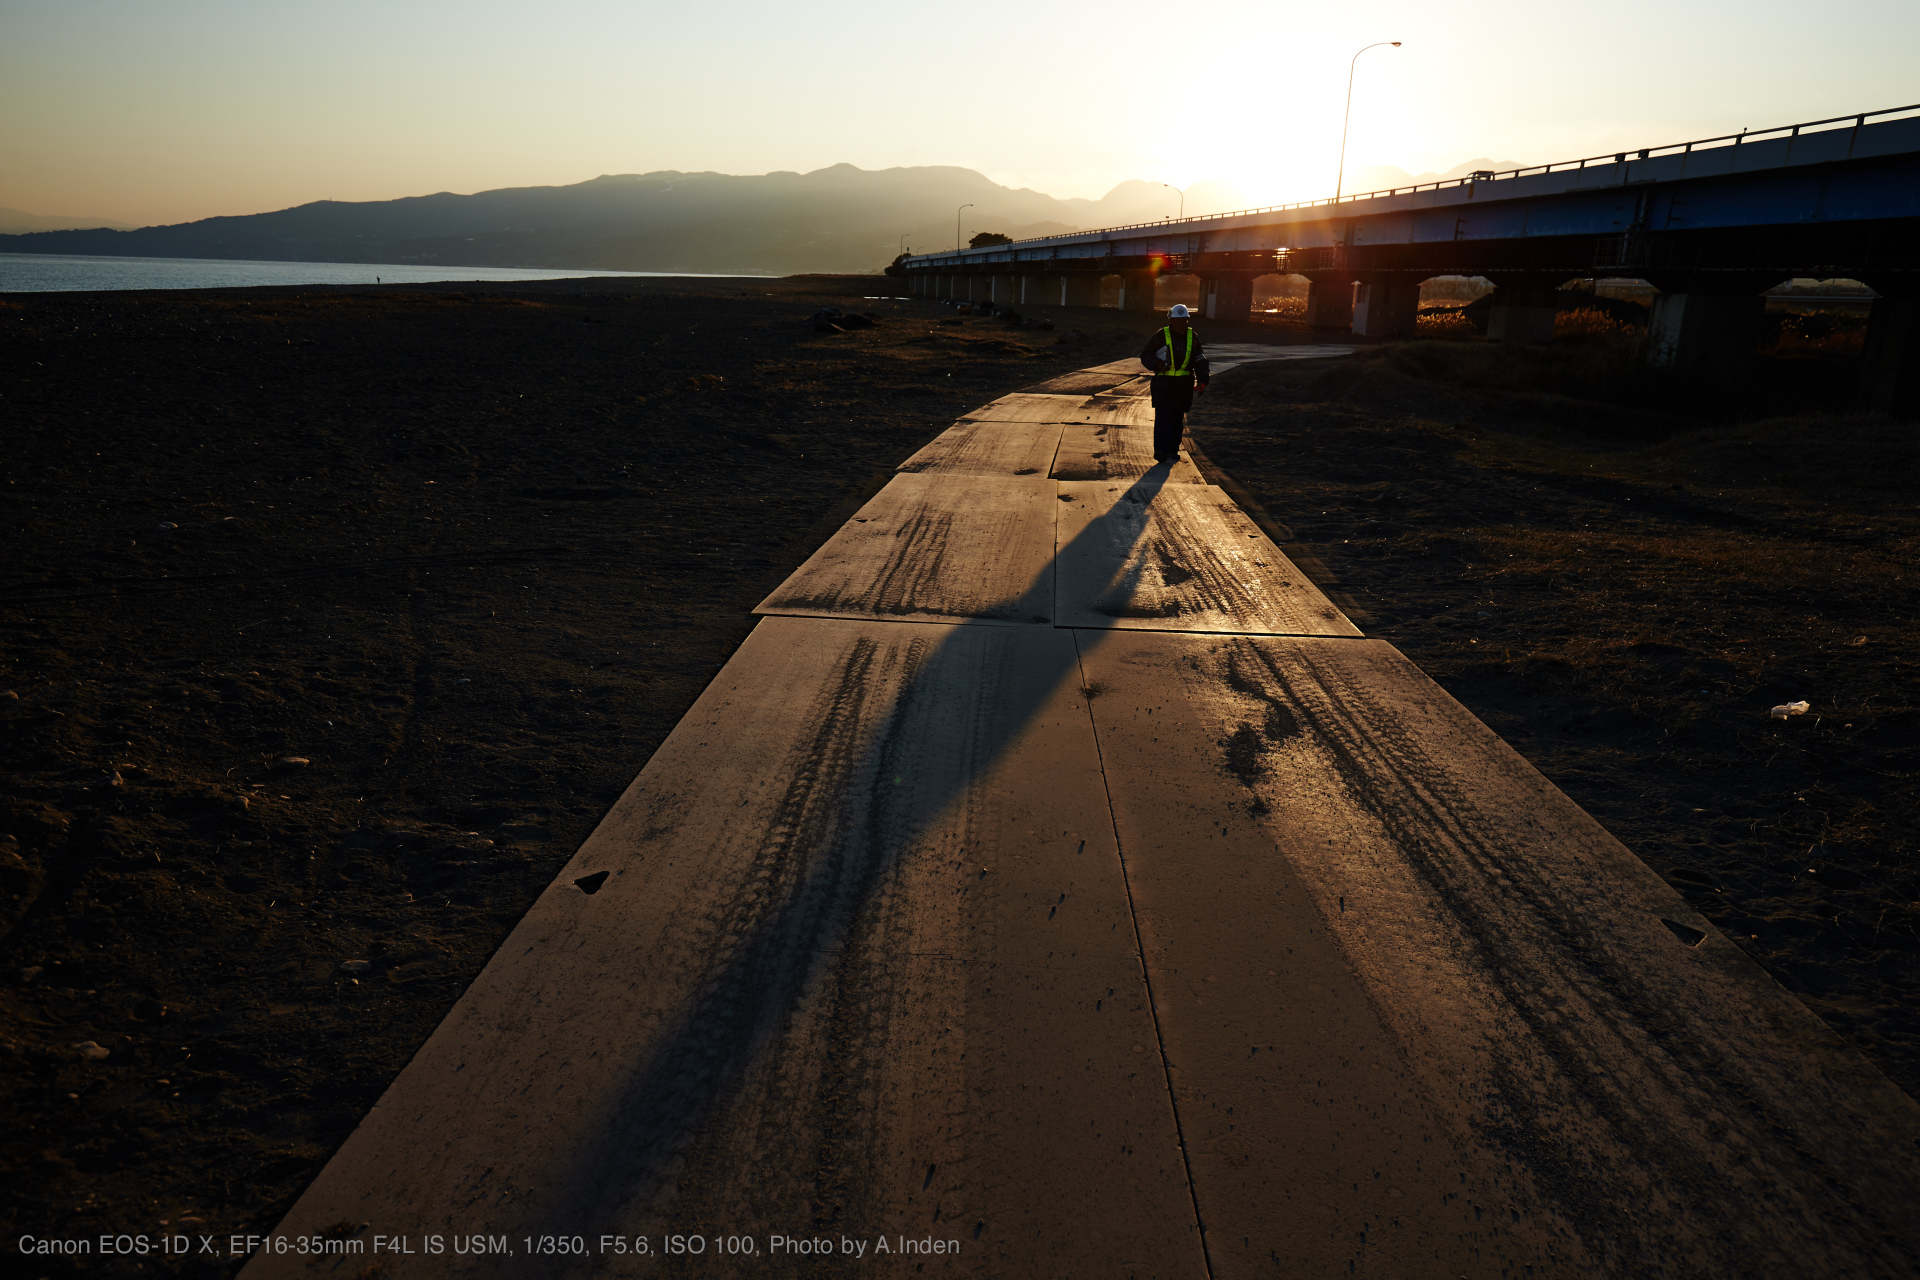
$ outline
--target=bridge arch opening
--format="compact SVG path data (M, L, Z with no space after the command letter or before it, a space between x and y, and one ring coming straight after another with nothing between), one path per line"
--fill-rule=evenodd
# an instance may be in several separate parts
M1496 285L1485 276L1442 275L1428 278L1420 283L1415 335L1422 337L1467 337L1484 332L1486 325L1484 315L1474 319L1463 312L1466 307L1495 291Z
M1420 303L1423 308L1431 304L1450 306L1463 305L1474 301L1495 289L1494 281L1481 276L1442 275L1428 278L1420 284Z
M1270 273L1255 277L1252 283L1252 310L1254 314L1287 319L1304 319L1307 295L1311 282L1303 275Z
M1154 308L1163 313L1173 305L1181 304L1198 311L1202 304L1202 281L1198 276L1189 274L1162 274L1154 280Z

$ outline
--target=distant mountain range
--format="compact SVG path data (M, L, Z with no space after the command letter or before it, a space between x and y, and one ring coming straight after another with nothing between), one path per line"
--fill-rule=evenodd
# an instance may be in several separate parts
M72 215L36 215L12 208L0 207L0 235L7 235L78 228L102 228L116 230L132 230L132 225L107 219Z
M1058 199L1030 189L1005 187L968 168L936 166L867 171L844 163L809 173L779 172L756 176L670 172L604 176L570 186L509 188L464 195L448 193L373 202L321 201L273 212L127 230L34 230L0 237L0 252L685 272L763 274L874 271L890 262L902 247L925 252L954 246L956 210L962 205L961 238L989 230L1018 238L1171 217L1181 210L1180 195L1159 183L1126 181L1099 200ZM1187 214L1236 208L1237 194L1223 183L1197 183L1185 195Z

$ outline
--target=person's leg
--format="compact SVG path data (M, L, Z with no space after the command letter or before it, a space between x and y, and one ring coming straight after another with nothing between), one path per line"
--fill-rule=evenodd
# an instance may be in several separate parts
M1164 404L1155 408L1154 443L1155 458L1170 461L1177 460L1184 431L1184 412L1174 404Z
M1177 408L1169 404L1155 405L1153 452L1156 459L1170 461L1177 459L1183 431L1184 414Z

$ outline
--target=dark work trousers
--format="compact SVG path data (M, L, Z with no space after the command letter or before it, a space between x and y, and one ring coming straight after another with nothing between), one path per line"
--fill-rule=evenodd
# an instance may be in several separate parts
M1154 374L1150 389L1154 415L1154 437L1153 452L1156 458L1170 460L1177 458L1184 430L1184 416L1191 407L1193 399L1193 381L1191 375L1175 377Z

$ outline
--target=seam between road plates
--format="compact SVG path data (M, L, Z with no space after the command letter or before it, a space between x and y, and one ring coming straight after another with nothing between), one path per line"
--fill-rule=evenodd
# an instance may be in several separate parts
M1045 470L1045 475L1052 480L1059 462L1059 454L1064 442L1064 432L1068 423L1064 421L1058 424L1045 424L1058 426L1053 445ZM1055 480L1055 495L1057 500L1059 482ZM1056 514L1056 559L1058 546L1057 535L1057 511Z
M1204 1273L1211 1280L1213 1273L1204 1217L1200 1211L1189 1151L1171 1078L1164 1033L1160 1021L1150 972L1145 961L1136 907L1127 868L1126 857L1112 804L1111 788L1104 762L1097 723L1093 716L1091 701L1082 692L1099 766L1125 892L1136 955L1148 1001L1148 1012L1153 1026L1169 1108L1174 1123L1195 1224L1199 1234ZM1070 628L1075 650L1076 666L1083 692L1088 686L1076 628Z

